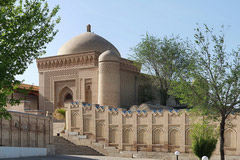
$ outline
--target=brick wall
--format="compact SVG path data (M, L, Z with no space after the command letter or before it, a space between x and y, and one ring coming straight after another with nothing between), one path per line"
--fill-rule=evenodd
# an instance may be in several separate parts
M66 119L66 124L67 130L84 134L94 141L102 141L108 146L116 146L119 150L134 151L145 151L149 152L153 151L158 152L173 152L178 150L182 153L187 153L191 152L191 139L190 141L191 124L190 113L185 110L172 110L142 111L128 111L121 108L113 108L106 106L89 105L77 102L65 104L67 108ZM226 126L225 137L225 153L228 155L240 155L240 137L237 136L240 129L240 116L231 114L227 121L227 124L232 124ZM215 154L219 154L219 142Z
M10 98L8 99L12 98L14 99L18 99L20 100L20 104L12 106L9 104L7 105L7 109L10 110L18 111L23 112L25 112L25 110L38 110L38 96L36 95L25 95L22 93L13 93L13 95L8 97Z
M137 78L136 80L137 74L132 72L121 70L120 75L120 97L121 105L119 105L123 108L128 108L132 106L133 105L137 104Z
M12 119L8 120L0 119L0 146L4 146L25 147L37 147L44 148L48 145L51 145L53 142L53 137L52 130L53 132L52 118L38 115L24 113L18 112L14 112L10 111L11 116L12 114Z

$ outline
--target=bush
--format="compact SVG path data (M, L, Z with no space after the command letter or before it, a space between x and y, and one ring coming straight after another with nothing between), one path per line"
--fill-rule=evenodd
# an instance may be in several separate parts
M66 110L63 108L60 108L56 109L53 115L54 117L55 118L59 120L65 119L65 114Z
M215 150L218 139L218 133L214 128L214 127L209 125L208 122L204 121L201 123L199 123L193 124L191 132L192 146L192 150L195 155L200 159L204 156L206 156L210 159L214 150Z

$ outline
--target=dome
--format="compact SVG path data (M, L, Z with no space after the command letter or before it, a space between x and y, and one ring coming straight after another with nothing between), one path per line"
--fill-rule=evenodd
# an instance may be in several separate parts
M71 39L62 46L59 50L57 55L66 55L70 54L79 53L87 51L96 51L101 53L107 50L110 50L114 52L119 56L120 56L120 54L118 50L108 41L102 37L98 35L91 32L86 32L84 33L79 35Z
M99 56L99 62L106 61L114 61L118 62L120 57L114 52L110 50L108 50L104 52Z

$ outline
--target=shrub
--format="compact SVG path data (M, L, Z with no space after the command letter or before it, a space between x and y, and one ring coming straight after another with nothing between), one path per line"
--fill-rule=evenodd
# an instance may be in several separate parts
M204 156L206 156L210 159L214 150L215 150L218 139L218 133L214 128L213 126L210 126L208 122L204 121L201 123L199 123L193 124L191 132L192 146L192 150L195 155L200 159Z
M59 120L65 119L65 114L66 110L63 108L60 108L56 109L53 115L54 117L55 118Z

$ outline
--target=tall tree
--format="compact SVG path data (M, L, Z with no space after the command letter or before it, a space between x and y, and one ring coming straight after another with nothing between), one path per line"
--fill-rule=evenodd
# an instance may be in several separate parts
M169 93L181 99L180 102L186 104L191 107L202 110L204 114L211 117L220 122L220 146L221 160L224 160L224 133L226 120L231 113L240 107L240 48L238 48L229 52L226 51L226 47L224 41L224 27L222 27L219 34L216 34L213 29L208 28L206 24L203 31L199 26L196 30L195 39L196 47L194 53L197 58L191 61L187 71L183 74L178 74L179 80L172 82L171 88Z
M57 6L50 11L47 2L44 0L0 0L0 67L0 118L5 118L9 117L9 115L5 108L8 102L12 104L19 102L18 101L11 99L9 101L8 97L17 87L21 83L15 79L15 76L24 73L30 63L41 55L45 53L46 44L52 41L57 32L55 28L56 24L60 22L60 18L55 18L56 14L59 10L59 6Z
M160 105L166 105L166 102L169 96L168 91L170 84L169 82L176 79L177 72L184 72L188 64L188 60L190 57L191 52L188 53L188 47L189 43L186 41L184 41L177 36L165 37L161 38L151 35L147 33L136 46L132 49L134 53L131 57L133 60L141 64L142 64L142 70L146 73L150 75L153 80L153 84L155 84L158 90L158 96L160 100Z

